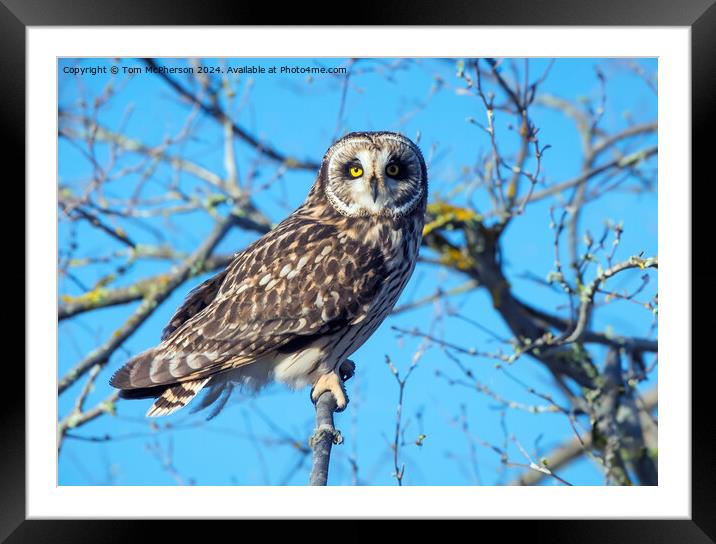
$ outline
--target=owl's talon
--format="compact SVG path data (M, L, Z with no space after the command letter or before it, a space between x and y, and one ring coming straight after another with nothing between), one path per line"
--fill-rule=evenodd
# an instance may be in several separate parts
M314 385L311 391L311 401L315 404L323 393L327 391L331 392L336 401L336 412L340 412L344 410L349 402L344 389L342 380L339 375L334 371L320 376Z
M341 378L343 382L347 381L355 375L356 364L350 360L346 360L340 365L339 369L339 373Z

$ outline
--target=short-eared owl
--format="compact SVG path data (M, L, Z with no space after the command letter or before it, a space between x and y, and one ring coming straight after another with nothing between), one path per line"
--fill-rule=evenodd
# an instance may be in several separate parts
M274 379L296 388L311 384L313 401L327 390L333 393L341 410L348 404L342 381L354 371L348 357L366 341L392 309L414 269L422 233L427 196L427 170L420 149L406 137L393 132L355 132L337 141L325 154L316 180L304 203L276 227L236 255L227 268L191 291L162 334L161 343L131 359L111 377L111 383L126 398L157 398L147 416L163 416L184 407L204 386L209 390L200 402L200 409L218 401L221 408L236 383L253 391Z

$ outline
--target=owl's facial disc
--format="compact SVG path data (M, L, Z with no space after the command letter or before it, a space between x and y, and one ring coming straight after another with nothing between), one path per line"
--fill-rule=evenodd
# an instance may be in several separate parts
M336 144L328 161L325 191L332 205L341 213L348 216L385 215L401 215L409 213L417 206L425 191L421 161L412 144L405 138L396 134L384 133L371 137L355 137Z

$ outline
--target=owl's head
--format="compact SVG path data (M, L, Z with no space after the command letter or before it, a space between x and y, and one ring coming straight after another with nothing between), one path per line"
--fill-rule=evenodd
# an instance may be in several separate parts
M320 187L332 206L342 215L352 217L373 215L394 216L408 215L425 204L427 192L427 170L423 156L417 145L403 135L393 132L353 132L340 139L329 148L324 157L319 178Z

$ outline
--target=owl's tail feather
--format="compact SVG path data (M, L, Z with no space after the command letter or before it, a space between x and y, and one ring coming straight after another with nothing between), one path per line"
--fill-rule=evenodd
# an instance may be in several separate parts
M175 412L188 404L211 378L203 378L193 381L178 383L168 388L158 397L150 408L146 415L148 417L159 417L168 415Z
M150 392L158 387L160 392L180 381L187 382L207 378L231 365L223 358L212 358L202 353L179 354L169 350L163 343L138 354L129 360L113 374L109 381L110 385L127 393L133 398L142 398L128 391L138 390ZM157 392L146 396L158 396Z
M163 384L159 381L152 378L151 371L156 364L163 363L160 359L157 363L154 361L159 357L156 348L151 348L136 355L128 361L111 376L110 381L110 385L116 388L124 390L139 389L147 389L168 384Z

